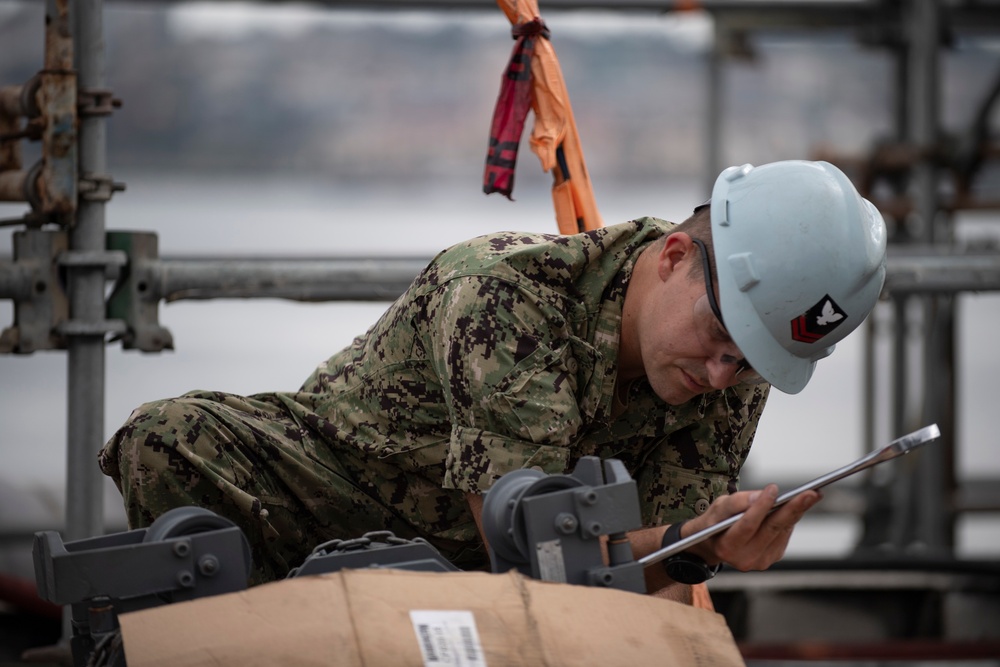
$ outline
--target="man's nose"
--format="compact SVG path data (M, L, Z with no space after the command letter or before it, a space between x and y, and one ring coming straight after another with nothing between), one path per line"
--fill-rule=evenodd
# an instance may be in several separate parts
M710 386L717 390L721 390L732 386L737 383L736 373L738 365L735 361L735 357L728 355L718 355L711 358L706 362L707 378Z
M710 359L706 365L709 383L715 389L723 389L734 385L738 382L736 375L742 355L736 345L732 344L726 346Z

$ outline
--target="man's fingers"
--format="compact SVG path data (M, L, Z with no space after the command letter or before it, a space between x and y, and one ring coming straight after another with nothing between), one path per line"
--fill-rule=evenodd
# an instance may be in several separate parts
M764 526L770 530L777 536L784 536L784 545L785 547L794 528L804 515L820 498L820 494L815 491L809 491L798 496L773 512L765 521Z
M746 556L745 567L753 570L765 569L783 557L795 527L804 514L820 499L820 493L810 490L798 496L769 514L762 523L756 534L744 547Z
M725 532L720 541L725 541L727 545L738 549L742 545L751 543L771 510L778 493L777 485L771 484L760 491L751 493L750 497L751 503L744 512L744 516Z
M773 512L768 520L774 520L776 524L789 526L789 528L794 527L806 512L818 502L821 497L820 493L816 491L807 491L795 497Z
M805 512L819 500L820 494L814 491L805 492L775 510L773 505L779 491L775 485L769 485L755 496L741 519L718 538L713 546L716 556L740 570L764 570L783 556L794 528Z
M764 570L783 556L795 526L801 518L821 497L817 491L804 492L778 508L773 507L779 494L777 485L771 484L758 491L741 492L716 499L705 514L690 521L684 532L686 536L740 513L742 517L724 532L692 548L694 552L711 562L723 561L741 570Z

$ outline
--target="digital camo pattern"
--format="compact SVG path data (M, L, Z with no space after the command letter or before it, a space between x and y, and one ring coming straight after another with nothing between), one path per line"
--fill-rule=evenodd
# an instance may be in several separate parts
M501 233L467 241L440 254L368 332L318 367L298 392L241 397L204 391L140 407L101 452L101 466L121 487L131 526L143 526L171 507L188 503L209 507L242 526L254 546L255 582L281 577L322 541L388 528L401 537L423 536L463 569L485 567L488 560L463 494L485 492L503 473L532 466L549 473L570 473L581 455L620 458L638 482L645 524L656 525L687 517L719 495L734 491L766 398L767 386L743 386L706 395L676 408L662 403L643 380L632 383L626 407L612 412L622 307L634 260L642 246L671 229L664 221L645 218L572 236Z

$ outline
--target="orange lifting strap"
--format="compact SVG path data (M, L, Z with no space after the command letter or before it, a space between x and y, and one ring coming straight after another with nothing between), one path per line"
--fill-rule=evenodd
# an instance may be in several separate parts
M603 227L595 201L568 95L556 54L548 38L548 30L540 17L536 0L498 0L498 4L513 25L512 32L516 42L509 64L501 80L501 88L494 113L484 175L484 193L500 192L511 199L517 152L528 108L534 110L535 122L530 141L532 151L539 157L543 170L552 172L554 180L552 192L559 231L565 235Z

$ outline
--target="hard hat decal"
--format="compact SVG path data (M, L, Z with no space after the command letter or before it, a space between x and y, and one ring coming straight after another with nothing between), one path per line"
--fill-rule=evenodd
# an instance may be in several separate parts
M808 343L815 343L834 330L847 319L847 315L832 299L829 295L825 295L821 300L804 313L791 321L792 340Z

